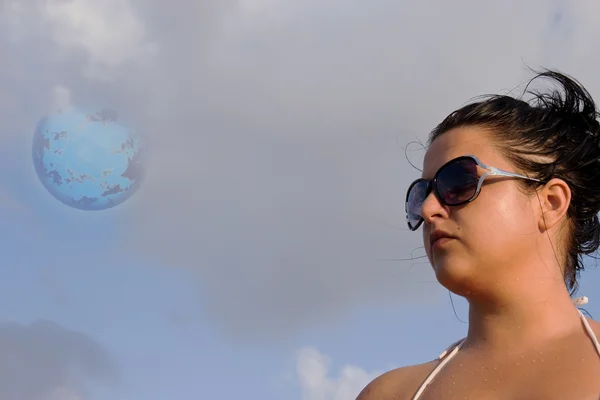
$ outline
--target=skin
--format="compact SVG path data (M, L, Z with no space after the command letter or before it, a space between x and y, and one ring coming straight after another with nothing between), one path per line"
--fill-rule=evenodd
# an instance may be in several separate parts
M532 193L526 193L515 179L491 177L486 179L478 198L474 201L459 207L445 207L432 193L425 201L421 210L425 221L422 226L424 246L438 281L455 294L465 297L469 304L469 327L464 347L442 370L424 392L420 400L442 399L535 400L598 400L600 396L600 357L586 333L564 282L561 266L566 258L564 252L567 223L567 210L572 196L568 185L560 179L553 179ZM498 152L491 131L481 127L462 127L444 133L432 143L424 159L423 178L431 179L444 162L465 154L475 155L484 163L507 171L520 172ZM390 371L377 378L362 391L357 400L393 400L411 399L420 385L440 361L436 360ZM456 237L432 249L429 242L429 234L435 229L441 229ZM599 336L600 324L588 318L593 331Z

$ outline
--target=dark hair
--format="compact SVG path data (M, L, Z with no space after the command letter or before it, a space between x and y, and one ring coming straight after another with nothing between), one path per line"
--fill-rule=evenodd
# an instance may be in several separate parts
M582 256L594 253L600 247L600 226L597 214L600 210L600 127L597 119L599 115L591 95L578 81L564 74L554 71L544 70L533 78L526 87L524 94L533 96L529 101L504 95L486 95L481 101L467 105L451 113L430 133L429 144L442 134L454 128L468 126L480 126L489 130L499 151L521 172L544 181L559 177L569 185L572 196L567 215L569 223L567 227L566 260L564 267L564 281L572 296L577 291L579 272L584 269ZM531 83L538 78L547 78L557 85L544 93L528 90ZM540 184L522 179L521 184L530 189Z

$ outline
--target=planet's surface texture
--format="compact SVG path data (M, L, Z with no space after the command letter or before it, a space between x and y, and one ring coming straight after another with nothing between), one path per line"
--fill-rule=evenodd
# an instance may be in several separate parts
M115 111L106 109L96 110L87 110L75 107L68 107L41 119L36 127L32 148L33 163L37 174L41 182L51 195L66 205L82 210L102 210L114 207L129 199L139 188L143 180L142 149L139 137L128 126L119 122Z

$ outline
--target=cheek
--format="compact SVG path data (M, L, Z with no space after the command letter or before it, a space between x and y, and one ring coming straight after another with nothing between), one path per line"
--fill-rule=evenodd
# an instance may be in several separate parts
M465 209L460 211L461 217L456 220L461 226L461 231L468 235L468 241L478 253L495 253L499 256L503 254L510 254L524 247L530 246L530 239L534 241L537 227L531 208L522 194L507 191L503 193L497 193L494 197L488 196L487 201L483 201L478 204L474 201L472 210Z
M504 234L527 235L536 231L537 224L529 199L520 193L514 191L507 193L496 201L494 214L497 216L495 222L499 227L503 227Z

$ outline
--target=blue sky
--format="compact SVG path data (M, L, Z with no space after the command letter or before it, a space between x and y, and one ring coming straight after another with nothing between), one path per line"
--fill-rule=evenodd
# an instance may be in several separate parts
M594 37L600 33L595 2L532 1L475 6L469 2L358 2L238 0L205 1L201 7L183 3L176 7L157 0L57 1L22 2L7 0L0 21L0 45L4 70L0 82L0 217L0 246L4 264L0 290L0 345L14 350L14 358L6 360L16 377L0 379L0 392L30 400L179 399L352 400L369 379L390 368L430 360L466 332L466 325L455 317L447 292L437 284L428 263L387 260L420 255L420 236L404 228L403 200L406 186L419 174L408 162L421 163L422 150L404 152L409 141L422 140L438 121L472 97L487 92L507 93L531 76L525 65L559 68L581 80L594 95L600 96ZM65 207L44 190L31 165L31 141L37 120L65 103L108 106L135 123L148 145L147 179L137 195L119 207L101 212L85 212ZM600 314L600 272L592 267L582 274L580 294L591 298L587 309L595 317ZM467 320L467 309L463 299L453 298L459 318ZM488 29L499 20L513 28Z

